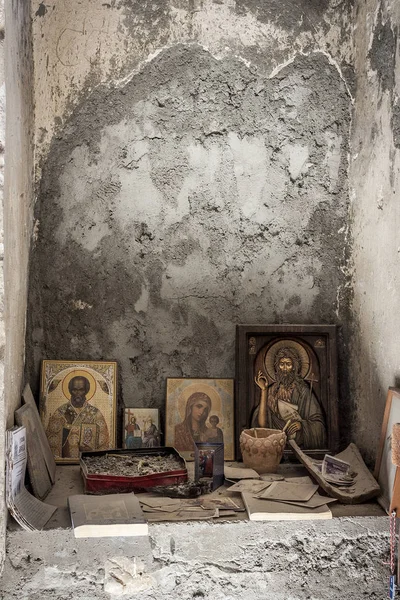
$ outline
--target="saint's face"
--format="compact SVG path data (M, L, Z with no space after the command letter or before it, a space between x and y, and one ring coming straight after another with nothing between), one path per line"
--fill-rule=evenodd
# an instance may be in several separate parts
M288 358L281 358L279 361L279 369L282 373L286 374L292 372L293 370L293 364L292 359Z
M208 411L208 405L205 401L201 400L199 400L193 405L192 410L192 417L195 421L199 422L205 419Z
M79 378L74 381L71 390L71 400L73 405L78 406L82 406L86 399L85 395L86 395L85 381Z

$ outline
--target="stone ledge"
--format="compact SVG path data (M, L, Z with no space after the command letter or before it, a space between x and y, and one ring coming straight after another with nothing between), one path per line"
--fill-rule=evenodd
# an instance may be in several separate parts
M6 563L0 589L0 596L5 600L17 597L21 600L108 599L117 597L165 600L200 598L236 600L245 596L246 600L321 600L349 598L356 600L386 597L389 568L383 564L388 559L388 519L384 517L345 517L326 521L208 523L204 522L155 524L150 526L149 538L105 538L74 539L72 530L56 530L33 533L14 531L8 534Z

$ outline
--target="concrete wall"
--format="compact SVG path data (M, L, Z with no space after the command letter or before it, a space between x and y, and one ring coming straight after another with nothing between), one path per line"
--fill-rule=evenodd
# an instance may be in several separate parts
M400 102L400 71L399 46L400 6L398 2L374 1L358 2L355 33L357 90L355 97L350 176L352 213L354 276L354 297L353 308L356 327L351 352L354 389L352 396L356 407L354 428L356 440L367 456L373 456L378 440L388 386L400 385L400 365L398 335L400 328L400 245L399 241L400 219Z
M32 9L35 55L36 122L38 154L46 154L54 132L60 129L73 110L99 83L109 83L128 79L161 50L182 43L195 42L208 50L212 56L222 58L234 55L255 66L261 74L273 74L284 64L300 54L318 51L324 52L342 71L350 83L353 79L351 36L352 25L351 14L352 2L338 4L338 0L286 0L278 1L236 0L175 0L148 2L137 0L121 0L105 3L89 0L64 3L31 0Z
M127 406L164 406L166 376L234 377L235 324L255 322L338 323L344 325L341 352L345 356L349 325L347 168L352 86L350 8L323 2L192 2L114 3L101 5L89 1L82 3L33 4L38 198L36 213L36 243L32 256L27 347L28 377L36 391L41 358L87 359L116 358L120 363L121 398ZM340 373L346 388L346 367Z
M210 600L260 600L337 600L343 598L358 600L387 597L388 568L384 563L388 558L387 517L378 518L336 519L332 521L279 523L234 523L228 524L190 523L151 525L149 538L75 539L71 531L57 531L36 533L14 532L9 534L5 570L0 586L0 595L6 600L17 597L21 600L50 600L130 598L169 600L205 599Z
M5 95L4 52L4 2L0 0L0 458L1 464L4 464L4 434L6 418L4 386L4 361L5 339L4 306L4 271L3 267L4 255L4 228L3 224L4 160L5 138ZM0 472L0 569L2 568L5 554L5 540L6 510L4 500L4 479L3 468Z
M20 404L20 397L23 381L25 350L25 326L26 322L29 254L33 223L33 95L31 22L29 7L26 3L15 0L6 4L6 29L8 33L6 45L5 64L5 73L7 93L6 137L7 143L4 200L4 216L5 250L4 267L6 292L5 303L6 335L7 340L5 358L5 383L8 427L14 424L14 411Z
M342 388L343 410L355 409L351 430L363 450L372 455L388 383L399 370L395 332L397 313L398 210L396 205L399 135L397 40L398 9L394 4L359 3L355 34L357 87L352 78L349 7L336 2L238 2L98 3L33 3L37 121L35 130L37 202L27 343L28 374L35 388L41 358L117 358L121 364L122 396L127 405L162 405L166 375L233 375L234 323L249 321L337 322L344 325L342 359L349 356L350 315L347 159L352 94L356 99L351 147L355 334L351 344L354 404ZM70 532L58 531L28 535L20 531L9 533L5 571L0 587L3 598L110 598L122 592L143 598L235 598L318 599L381 597L386 593L387 518L312 523L152 526L150 540L75 540ZM32 178L29 20L24 2L10 2L6 30L11 39L7 61L12 102L7 115L7 161L5 208L7 316L6 387L9 421L19 398L22 374L27 265L32 214Z
M0 1L0 214L0 462L4 466L4 427L14 425L14 410L20 403L20 394L23 383L25 344L25 331L28 279L28 265L33 197L32 189L33 175L33 153L32 140L33 126L31 29L29 5L23 2L15 0L5 3ZM4 557L4 535L7 518L4 500L5 490L4 469L0 470L0 567ZM6 166L4 174L4 154L6 144ZM5 104L5 86L7 90L7 108ZM7 37L3 48L5 28L7 32ZM3 195L3 176L4 180L4 200Z

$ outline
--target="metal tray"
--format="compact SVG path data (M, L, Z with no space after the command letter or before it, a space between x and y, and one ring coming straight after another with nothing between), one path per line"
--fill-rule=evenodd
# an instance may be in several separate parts
M81 471L84 483L84 491L88 494L101 494L145 491L157 486L164 486L178 484L186 482L188 478L186 463L182 456L173 447L160 447L158 448L124 449L86 452L81 453L80 458ZM103 475L97 474L89 474L83 458L93 456L101 456L107 454L120 454L136 456L144 456L159 455L163 456L174 455L180 460L183 468L172 471L155 473L151 475L139 476L116 476L107 474Z

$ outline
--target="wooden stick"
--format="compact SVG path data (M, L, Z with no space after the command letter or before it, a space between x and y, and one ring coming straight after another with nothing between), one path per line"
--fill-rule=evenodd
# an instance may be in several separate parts
M290 418L286 423L282 431L285 432L285 431L289 426L292 420Z
M258 437L257 433L256 428L253 428L254 433L254 437L257 438L258 438Z

